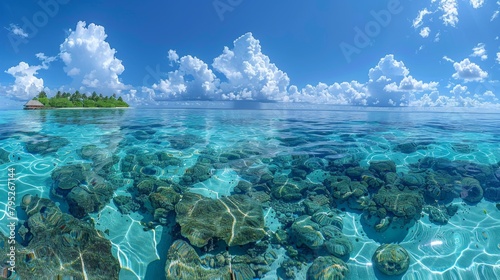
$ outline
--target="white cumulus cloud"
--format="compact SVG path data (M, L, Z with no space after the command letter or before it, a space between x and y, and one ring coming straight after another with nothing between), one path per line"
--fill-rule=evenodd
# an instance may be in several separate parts
M440 0L439 5L440 5L439 9L444 13L441 17L442 20L445 25L450 25L454 27L455 27L459 20L458 15L457 0Z
M438 82L433 82L427 83L420 81L417 80L410 75L405 77L404 77L399 84L399 85L394 82L385 86L384 89L389 92L398 92L396 91L405 92L403 91L410 92L417 92L426 91L437 90Z
M174 62L176 62L176 64L179 60L179 56L175 50L169 50L168 53L168 58L171 63Z
M383 79L387 77L402 76L406 76L409 74L409 70L405 66L403 62L395 60L393 54L388 54L378 62L377 66L369 70L369 76L370 80L376 81L381 78Z
M433 13L431 12L425 8L422 10L420 10L417 16L413 21L413 24L412 24L414 28L418 28L422 25L424 16L428 14L429 14Z
M22 28L15 24L13 24L11 23L8 28L6 28L9 32L22 38L27 38L29 36Z
M369 81L367 85L369 97L369 105L386 106L403 106L408 105L410 101L414 98L414 93L437 90L438 82L432 82L426 83L422 81L419 81L411 76L409 70L402 61L397 61L392 53L381 58L377 65L369 70Z
M429 36L430 32L430 28L429 27L425 27L421 29L419 34L420 34L421 37L426 38Z
M485 48L485 44L483 43L478 43L478 45L477 46L473 48L473 53L469 56L474 57L480 57L482 61L483 60L486 60L488 56Z
M155 100L164 99L181 99L198 100L217 99L216 92L219 82L211 69L209 69L207 64L196 57L190 55L184 56L179 59L169 55L173 59L170 61L178 61L179 67L177 70L168 73L168 78L152 86L154 93L148 92L148 94L153 94Z
M451 93L456 96L462 96L460 95L471 94L467 91L468 89L468 87L467 86L463 86L459 84L457 86L456 84L450 92Z
M18 65L11 67L4 72L9 74L15 78L14 84L4 88L7 96L8 97L15 100L28 100L32 98L37 95L40 91L45 90L49 90L44 88L44 82L42 78L39 78L35 75L38 75L38 71L44 69L48 69L50 63L57 59L54 57L48 57L43 53L39 53L35 56L41 60L41 65L30 65L25 62L20 62Z
M219 72L225 75L227 82L221 82L222 98L232 100L282 100L286 99L287 91L290 81L288 75L271 62L269 57L262 53L260 42L253 37L252 33L247 33L232 42L234 45L232 49L225 47L222 54L214 59L212 66Z
M500 53L499 51L496 55L496 60L500 65Z
M470 0L470 3L473 7L474 8L476 9L482 7L484 3L484 0Z
M336 83L329 85L320 82L317 86L308 85L300 91L298 90L296 86L291 86L289 91L290 93L290 101L299 102L303 102L338 105L367 105L369 96L368 91L365 85L356 81Z
M11 67L5 72L11 75L15 78L15 82L7 91L7 96L19 100L29 100L40 92L44 89L44 82L42 78L37 78L38 70L43 69L43 66L31 66L27 63L21 62L16 66Z
M487 72L482 70L477 64L473 63L467 58L458 63L459 62L455 62L453 65L456 71L457 72L452 75L453 78L458 79L462 79L466 81L466 82L471 81L480 81L487 77L488 73Z
M92 23L87 26L85 21L79 21L76 26L76 30L71 30L68 36L60 46L60 57L65 64L64 71L74 79L75 86L90 89L98 89L104 93L120 92L122 90L127 88L119 79L119 75L125 70L121 60L115 57L117 51L112 48L106 40L107 36L104 27Z

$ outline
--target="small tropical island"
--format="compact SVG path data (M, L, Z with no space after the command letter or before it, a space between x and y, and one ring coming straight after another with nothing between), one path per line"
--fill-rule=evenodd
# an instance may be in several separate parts
M58 91L55 96L49 98L43 90L35 97L24 105L24 109L29 110L63 108L119 108L130 107L121 97L116 98L116 94L109 96L104 96L101 94L97 94L95 91L88 96L84 93L82 94L78 90L73 93L63 92Z

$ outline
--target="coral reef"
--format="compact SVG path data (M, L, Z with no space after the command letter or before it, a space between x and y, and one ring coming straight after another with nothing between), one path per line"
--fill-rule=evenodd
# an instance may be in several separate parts
M393 244L384 244L379 246L373 255L372 260L378 270L383 273L387 275L399 275L404 274L407 270L409 266L410 261L410 257L408 253L404 248L399 245Z
M307 280L320 280L327 279L338 280L342 280L346 278L349 272L347 265L341 260L335 257L331 256L323 256L316 258L307 272Z
M264 228L264 219L262 207L258 202L247 196L241 195L234 195L217 199L210 199L197 194L187 192L183 194L179 202L175 205L176 219L177 223L181 226L181 234L188 239L192 245L199 247L205 246L210 240L215 238L224 240L229 246L238 245L243 245L252 242L258 241L266 235Z
M28 153L36 154L45 155L57 152L61 148L71 143L65 138L57 136L41 135L37 135L32 137L31 137L29 141L24 144Z
M65 198L70 208L70 213L77 218L81 218L92 212L96 212L102 209L109 202L113 195L114 188L100 177L93 172L89 164L79 164L75 165L69 165L58 168L53 171L51 176L53 180L52 194L59 197Z
M23 225L26 230L24 244L17 254L17 273L21 279L63 279L68 276L77 279L118 279L120 267L118 260L113 257L111 251L111 244L109 240L105 239L103 233L96 231L91 224L76 219L70 215L63 213L51 200L35 197L28 194L23 197L21 206L29 218Z
M1 148L0 149L0 165L6 163L10 162L9 156L11 154L5 150Z

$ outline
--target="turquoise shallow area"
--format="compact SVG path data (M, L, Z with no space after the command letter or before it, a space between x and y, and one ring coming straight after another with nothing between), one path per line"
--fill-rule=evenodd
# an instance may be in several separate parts
M184 184L188 186L188 191L208 198L217 199L233 195L242 181L253 183L255 191L246 195L265 197L262 201L268 240L281 229L290 233L290 226L303 212L305 200L315 195L311 188L300 192L301 197L287 201L271 190L256 183L265 170L275 178L284 177L290 182L315 183L322 185L329 175L344 175L346 166L359 166L364 172L359 181L375 175L367 173L374 162L391 161L396 165L395 177L410 173L429 174L430 170L449 173L458 178L449 184L450 197L442 198L426 196L430 176L415 190L425 198L422 214L403 224L395 222L379 233L373 228L383 221L375 221L373 225L363 219L367 209L354 208L349 200L334 200L333 192L324 194L329 200L328 207L339 210L343 221L342 233L352 242L352 251L344 259L350 271L345 279L396 279L385 276L376 270L371 257L381 243L399 243L410 254L410 267L400 279L500 279L500 210L495 192L500 186L500 114L372 111L354 112L340 111L262 110L144 109L118 109L113 110L0 111L0 147L8 153L8 160L0 161L0 218L0 231L7 236L7 169L16 169L16 201L18 206L25 194L52 199L63 211L70 212L66 201L51 194L54 182L50 175L60 167L93 162L79 153L82 147L93 145L101 151L100 160L105 161L114 157L118 160L108 171L125 180L114 189L114 196L133 196L129 191L134 184L133 172L141 172L157 179L181 183L203 156L215 158L203 180ZM145 226L153 220L152 212L137 210L122 214L112 200L104 208L85 217L111 241L113 254L120 262L120 279L165 279L167 252L174 240L181 238L174 214L162 225ZM306 272L315 258L325 254L324 250L308 248L291 237L286 245L271 241L267 253L272 251L276 256L260 279L284 278L285 270L281 265L290 257L284 248L290 246L304 256L300 261L302 266L293 266L294 279L306 279ZM148 155L162 153L179 160L178 164L159 166L151 163L127 172L122 169L127 155ZM478 202L467 201L462 182L466 177L479 178L485 196ZM456 206L456 213L444 224L432 223L427 207L446 206ZM28 142L34 145L48 140L52 146L36 152L27 148ZM305 160L299 164L308 166L306 174L297 173L295 163L299 157ZM239 245L228 249L234 256L240 253ZM19 220L27 219L22 209L17 207ZM376 192L371 191L365 196L370 200ZM302 209L285 211L294 205ZM198 255L211 254L200 249ZM218 244L219 250L224 250L224 244ZM492 172L481 177L486 169Z

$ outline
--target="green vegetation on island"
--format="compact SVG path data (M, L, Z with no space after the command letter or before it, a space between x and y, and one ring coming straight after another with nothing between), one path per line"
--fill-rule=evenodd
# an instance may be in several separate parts
M116 98L116 94L109 96L103 96L102 94L98 94L94 91L91 95L87 96L84 92L82 95L79 91L76 91L72 94L65 92L61 93L59 90L56 95L50 98L47 95L43 90L32 100L37 100L41 103L46 107L61 108L102 108L125 107L130 107L121 97Z

